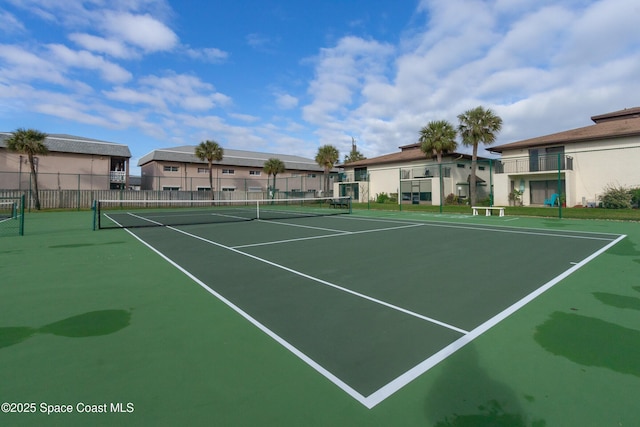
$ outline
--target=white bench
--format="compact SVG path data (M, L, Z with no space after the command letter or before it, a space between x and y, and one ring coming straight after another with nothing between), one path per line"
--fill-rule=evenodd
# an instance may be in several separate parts
M491 216L491 211L494 210L498 210L499 212L499 216L502 217L504 216L504 212L505 208L503 207L494 207L496 206L488 207L482 206L478 206L476 207L472 207L474 217L478 215L478 210L480 209L484 209L485 211L485 216Z

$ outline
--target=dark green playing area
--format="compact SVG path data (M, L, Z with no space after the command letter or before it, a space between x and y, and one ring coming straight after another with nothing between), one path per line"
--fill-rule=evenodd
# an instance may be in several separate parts
M413 378L412 369L422 372L470 340L487 323L559 276L567 273L618 238L614 235L513 229L505 227L333 216L235 224L153 228L133 231L137 237L195 279L324 375L368 407L373 406ZM498 263L514 268L495 268Z

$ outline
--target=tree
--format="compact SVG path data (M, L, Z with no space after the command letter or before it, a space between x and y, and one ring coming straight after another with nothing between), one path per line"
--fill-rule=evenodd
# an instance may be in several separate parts
M459 123L458 131L465 146L472 146L473 150L472 155L472 161L470 179L469 183L471 204L475 205L477 200L476 187L477 177L476 179L477 158L478 144L490 145L495 142L496 136L502 127L502 119L491 110L479 106L475 108L468 110L462 114L458 115Z
M329 175L330 171L338 161L340 157L339 152L337 148L331 145L325 145L320 147L315 158L316 163L324 168L325 184L325 191L328 195L329 191Z
M285 164L280 159L276 158L269 158L264 164L263 170L268 174L268 179L273 174L273 185L271 195L273 199L275 196L276 182L276 178L279 173L283 173L285 170Z
M34 193L35 208L39 211L41 207L39 197L36 163L35 155L44 155L48 154L48 149L44 142L48 135L37 130L20 128L13 132L13 136L6 141L8 150L28 155L27 156L33 178L35 192Z
M456 130L452 124L445 120L440 120L430 122L420 130L420 136L419 141L421 145L421 149L427 157L436 156L439 165L442 161L442 153L453 151L457 148L457 143L455 139L457 134ZM440 199L443 200L444 196L444 181L440 175Z
M352 136L352 148L349 154L345 156L344 162L345 164L357 161L366 159L366 157L361 153L357 150L355 139Z
M221 161L223 158L224 152L222 147L215 141L206 140L198 145L195 150L195 155L201 160L205 160L208 162L209 176L209 180L212 200L214 199L213 182L213 173L212 175L213 163L215 161Z

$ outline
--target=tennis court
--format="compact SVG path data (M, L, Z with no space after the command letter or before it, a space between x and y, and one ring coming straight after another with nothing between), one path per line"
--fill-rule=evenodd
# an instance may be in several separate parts
M102 229L115 220L132 227L93 231L93 211L27 213L25 234L0 237L0 400L37 404L35 413L0 413L0 424L31 425L283 425L341 426L446 426L636 425L640 420L634 393L640 387L640 287L637 284L640 232L637 223L429 214L428 213L353 211L340 206L297 205L272 210L271 217L258 217L234 206L235 213L203 223L166 214L174 209L158 205L159 211L139 206L104 211ZM46 415L40 405L68 405L73 411ZM87 413L86 408L107 408L106 413ZM274 211L296 212L283 218Z
M301 210L283 210L296 202L288 202L267 220L234 222L247 219L237 205L216 207L206 215L216 217L213 224L156 226L198 222L202 207L195 213L164 206L160 213L121 209L102 214L119 224L128 221L138 239L222 301L366 407L371 408L495 324L623 238L610 234L522 229L474 224L446 224L434 222L363 218L351 215L303 215ZM513 269L495 268L497 264L519 266Z

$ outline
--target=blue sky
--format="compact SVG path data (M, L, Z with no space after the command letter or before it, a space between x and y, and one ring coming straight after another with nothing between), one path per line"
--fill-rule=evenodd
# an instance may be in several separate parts
M332 143L345 157L354 137L360 150L367 158L396 151L399 146L416 142L419 129L430 121L446 119L457 125L457 115L480 104L495 111L504 121L496 145L591 124L590 116L640 105L640 3L636 0L583 1L579 0L397 0L237 0L233 1L145 0L0 0L0 131L12 131L19 127L34 128L47 133L64 133L126 144L131 148L133 172L138 158L154 149L195 144L213 138L225 148L292 154L313 158L319 146Z

